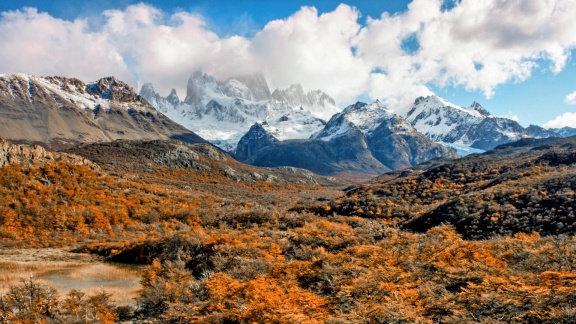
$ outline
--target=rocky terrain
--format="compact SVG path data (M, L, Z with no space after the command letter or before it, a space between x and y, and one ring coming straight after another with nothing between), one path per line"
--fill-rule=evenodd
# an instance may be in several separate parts
M110 143L97 143L80 145L66 151L93 161L104 169L117 174L133 173L138 174L145 172L153 173L160 169L183 169L198 173L208 177L213 177L215 181L220 177L224 177L233 182L251 183L255 182L288 183L315 185L319 183L330 184L337 184L336 180L316 175L307 170L290 167L278 168L260 168L240 163L234 159L227 153L207 143L190 144L175 140L135 141L118 140Z
M43 147L37 146L25 146L13 144L12 142L6 140L0 139L0 168L13 163L28 167L53 162L63 162L71 164L87 166L93 169L99 168L96 165L87 159L77 155L46 151Z

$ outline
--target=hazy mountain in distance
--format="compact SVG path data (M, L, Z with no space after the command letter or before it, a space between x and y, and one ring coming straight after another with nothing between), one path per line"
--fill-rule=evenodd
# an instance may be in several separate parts
M283 90L276 90L271 93L266 80L262 74L244 75L220 81L201 71L195 71L188 80L186 97L180 101L174 89L168 97L163 97L156 93L152 84L145 84L140 91L141 95L160 111L175 121L225 150L234 152L241 137L247 133L252 125L265 122L274 136L281 140L296 139L305 139L322 129L327 119L340 110L330 96L319 90L305 92L300 85L295 85Z

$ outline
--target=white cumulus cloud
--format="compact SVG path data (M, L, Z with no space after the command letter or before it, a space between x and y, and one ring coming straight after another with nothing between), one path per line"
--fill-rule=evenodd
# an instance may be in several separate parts
M547 122L542 126L545 128L554 128L571 127L575 127L576 129L576 113L568 112L565 113Z
M565 103L571 105L576 105L576 91L573 92L569 94L565 97Z
M393 108L401 111L411 104L416 96L430 94L430 85L463 87L469 90L481 90L487 98L493 96L501 84L526 80L536 68L558 73L563 69L576 44L576 0L482 0L461 0L448 10L444 9L442 0L413 0L406 11L395 14L383 13L378 17L368 18L365 27L358 22L362 14L352 6L342 4L332 11L320 14L314 7L304 7L285 19L271 21L249 38L241 36L220 37L207 26L202 16L184 11L168 14L150 5L140 4L103 12L100 25L89 27L86 19L62 20L32 8L0 13L0 73L21 72L43 75L75 76L87 81L113 74L138 88L144 82L152 82L158 91L165 96L174 86L183 98L189 74L200 68L222 80L238 74L263 72L273 88L300 82L307 89L323 89L342 105L350 103L360 95L383 100Z
M316 9L311 7L305 7L287 19L273 21L267 24L261 32L257 33L252 41L250 50L256 61L260 64L273 86L283 88L299 81L306 89L322 89L332 95L339 101L353 101L360 94L366 91L369 80L370 67L364 61L353 54L352 47L362 27L358 23L359 15L358 11L346 5L341 5L332 12L319 15Z
M493 96L498 85L526 80L537 67L550 69L554 73L560 72L564 67L572 49L576 46L576 2L569 0L546 0L538 1L516 0L501 1L497 0L461 0L453 9L446 11L441 10L442 0L413 0L406 12L398 15L383 14L379 19L371 19L362 33L363 38L359 46L359 54L372 66L379 69L374 74L385 74L384 78L380 77L383 89L372 88L372 96L387 90L386 96L402 96L402 89L413 89L418 86L429 84L441 86L462 86L469 90L482 90L487 98ZM413 53L403 48L403 42L411 39L419 45Z
M106 34L88 31L87 20L79 19L68 21L55 18L45 13L39 13L36 9L27 8L21 11L2 12L0 16L0 72L23 72L41 75L59 75L78 78L86 80L94 80L104 76L113 75L133 83L132 75L121 54L114 44L110 43Z

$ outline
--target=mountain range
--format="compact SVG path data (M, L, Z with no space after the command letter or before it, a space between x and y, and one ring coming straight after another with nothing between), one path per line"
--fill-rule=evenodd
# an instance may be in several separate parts
M188 80L186 97L182 102L174 89L168 97L161 97L154 89L152 83L145 84L139 93L158 110L170 118L226 151L235 151L238 142L255 122L266 122L267 128L276 137L283 140L292 139L304 139L323 128L326 118L339 111L333 99L319 90L304 92L303 88L297 84L283 90L271 92L263 75L259 74L240 76L221 82L201 71L195 71Z
M322 175L335 175L365 178L393 170L407 168L431 159L457 157L455 149L463 156L471 152L482 152L498 145L525 138L563 137L576 133L574 128L547 129L537 126L523 127L513 120L494 116L475 101L470 107L459 107L437 96L419 97L405 114L399 115L376 100L370 104L359 102L340 110L333 99L320 90L305 91L300 84L271 91L264 76L260 74L240 76L221 81L199 70L191 75L184 100L180 100L174 89L167 97L160 96L150 84L144 84L139 95L127 84L110 76L94 82L86 83L77 79L58 77L39 77L22 74L0 74L0 137L24 144L38 144L52 150L61 150L85 143L100 143L118 140L158 140L179 139L189 143L211 143L233 154L238 160L257 166L272 167L287 166L307 169Z
M181 102L174 90L165 98L156 93L151 84L145 84L139 93L160 111L223 149L234 153L239 160L258 166L292 166L305 168L324 175L349 175L366 177L399 168L407 167L432 158L444 157L453 158L457 156L454 151L433 142L420 134L399 116L394 114L378 101L371 104L357 103L340 112L333 99L320 90L306 91L298 83L286 89L280 89L270 92L265 78L259 74L234 78L221 82L198 70L188 80L186 98Z
M439 144L433 142L418 132L399 116L392 113L383 106L378 100L370 104L358 102L332 117L321 131L313 135L310 139L297 141L279 141L260 124L255 124L239 142L236 156L247 163L263 166L274 166L285 163L295 166L309 169L320 174L358 175L363 174L377 174L396 169L408 167L430 159L443 157L450 158L458 157L456 152Z
M501 144L512 142L524 138L531 138L566 137L576 134L576 129L567 127L562 129L547 129L534 125L524 128L516 121L506 118L493 116L477 102L473 102L469 107L460 107L434 95L426 97L418 97L404 116L407 121L419 131L429 138L433 140L455 148L460 148L461 152L478 150L483 151L489 150Z
M107 142L119 139L138 140L168 139L173 138L193 143L205 141L192 132L174 122L160 113L125 83L112 77L103 78L95 82L87 83L74 78L52 77L39 77L23 74L5 74L0 76L0 137L17 143L38 144L50 149L65 149L82 143Z
M254 165L267 166L289 165L306 168L321 174L378 174L382 172L412 166L432 158L445 157L452 158L456 156L452 151L439 147L437 143L455 150L461 155L484 152L497 146L524 138L564 137L576 133L576 129L546 129L534 125L524 128L516 121L506 118L493 116L476 101L468 107L460 107L437 96L419 97L404 114L396 114L377 101L369 104L359 102L340 111L332 98L320 90L305 92L301 85L297 84L285 89L270 91L265 77L260 74L241 76L221 81L198 70L189 78L185 100L181 101L174 90L166 97L161 97L150 84L145 84L139 93L160 111L219 147L234 154L240 160Z
M278 89L271 92L264 76L260 74L236 77L220 82L210 75L197 70L189 79L185 100L181 102L174 89L167 97L162 97L156 92L151 84L145 84L139 93L156 108L177 122L196 132L209 141L227 151L235 152L239 140L257 123L278 140L311 139L317 138L316 134L324 131L326 121L341 111L336 105L334 100L320 90L305 92L300 84L296 84L286 89ZM478 103L474 102L468 107L461 107L432 94L427 97L418 97L410 108L399 115L418 131L433 141L455 149L462 155L486 151L502 144L525 138L565 137L576 134L576 128L547 129L534 125L525 128L512 119L494 116ZM379 118L373 115L365 118Z

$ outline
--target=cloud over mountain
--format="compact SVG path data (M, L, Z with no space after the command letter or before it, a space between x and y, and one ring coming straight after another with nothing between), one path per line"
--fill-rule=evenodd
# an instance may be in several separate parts
M387 105L401 109L408 106L416 95L430 95L429 85L445 86L450 85L481 91L489 98L500 84L527 80L535 69L545 69L557 73L564 69L571 52L576 46L576 2L569 0L544 0L540 1L510 0L463 1L413 0L406 11L392 15L384 12L380 17L368 18L365 25L360 24L361 13L353 7L343 4L331 12L320 14L314 7L304 7L289 17L272 21L250 38L238 36L220 37L208 27L202 16L184 11L168 14L150 5L140 4L103 12L99 24L89 24L86 19L63 20L30 8L2 13L0 19L0 72L20 71L34 74L75 76L85 80L94 80L104 75L114 75L137 86L150 80L163 95L175 86L181 94L191 71L200 68L222 79L238 74L262 71L273 87L286 87L299 81L307 89L321 88L342 104L350 103L363 94L375 98L384 98Z
M568 112L565 113L547 122L542 126L545 128L553 128L572 127L576 127L576 113Z

